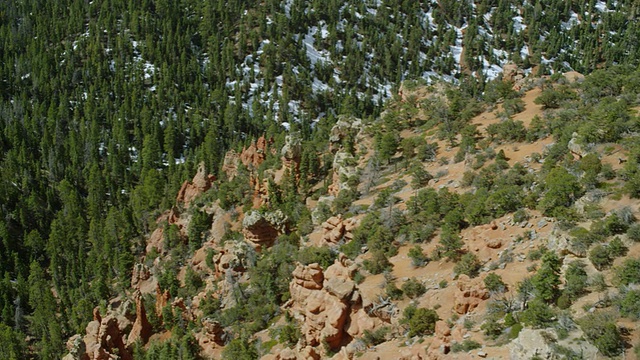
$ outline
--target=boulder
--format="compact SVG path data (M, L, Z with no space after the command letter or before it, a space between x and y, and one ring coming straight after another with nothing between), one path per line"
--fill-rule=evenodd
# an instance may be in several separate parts
M483 301L489 298L489 291L485 288L484 283L481 278L470 279L468 276L463 274L459 276L457 283L457 288L454 297L454 301L453 308L455 312L461 315L474 311L477 306Z
M322 224L323 232L322 239L324 243L329 244L335 244L344 238L346 243L354 238L352 232L357 225L356 221L352 218L344 220L341 214L328 219Z

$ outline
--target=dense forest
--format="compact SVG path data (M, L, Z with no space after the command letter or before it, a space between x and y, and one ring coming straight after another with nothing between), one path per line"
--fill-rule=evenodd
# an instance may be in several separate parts
M624 143L632 152L623 175L629 195L639 196L638 148L627 135L638 131L638 120L629 110L638 105L640 46L637 1L426 1L210 1L188 0L132 1L18 1L0 0L0 338L2 358L59 359L66 351L63 345L72 334L83 333L95 307L129 291L133 266L145 255L145 242L161 212L175 205L175 196L184 180L191 179L199 163L219 179L210 197L226 209L242 205L249 193L246 173L227 183L221 168L226 150L240 150L262 135L273 140L273 148L282 148L289 133L300 134L303 149L298 177L288 173L280 184L272 184L270 206L282 210L293 222L288 240L256 261L248 304L217 315L222 323L246 328L234 332L245 335L264 328L287 299L288 278L266 276L293 271L292 263L284 258L299 251L295 238L309 232L311 217L303 202L315 186L328 180L332 159L326 157L331 129L340 117L356 117L371 125L380 163L391 164L398 149L426 161L436 149L423 142L400 141L394 134L411 126L407 110L393 100L402 84L447 84L446 102L424 104L433 108L428 124L460 151L460 160L474 149L476 136L467 122L485 106L500 101L517 109L520 93L502 85L500 71L505 64L514 63L530 76L552 75L572 70L591 75L578 89L552 81L539 100L547 109L563 109L526 131L510 120L490 129L492 136L501 141L533 141L553 135L565 148L575 130L583 143ZM526 207L536 208L539 198L543 213L570 221L577 220L563 209L584 191L596 187L601 169L579 183L571 173L554 166L565 155L555 146L544 163L548 184L526 195L519 191L537 181L520 169L493 168L493 174L505 173L505 178L490 177L491 170L466 177L477 189L472 196L420 193L402 224L367 216L367 229L378 236L358 235L342 252L355 258L367 240L379 256L378 264L368 269L373 274L393 252L388 239L401 230L416 237L438 228L449 243L442 248L442 257L459 258L459 231ZM181 245L159 283L187 297L189 289L178 290L175 278L180 261L200 247L210 218L196 211L187 243ZM173 342L136 353L138 358L189 358L198 356L186 325L176 322ZM332 212L346 213L359 194L348 191L337 197ZM335 254L314 250L295 255L302 258L333 260ZM237 336L246 342L230 342L246 353L247 337ZM271 307L252 314L251 306L266 303ZM426 175L415 169L417 182L426 185ZM392 194L380 195L380 204L390 204ZM353 138L341 144L355 154ZM280 159L270 155L266 164L276 167ZM429 226L414 227L423 217L430 219ZM555 301L561 294L552 292L544 301ZM555 267L549 255L544 264Z

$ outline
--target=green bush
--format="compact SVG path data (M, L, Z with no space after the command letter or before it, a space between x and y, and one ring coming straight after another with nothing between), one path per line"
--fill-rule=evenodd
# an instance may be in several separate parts
M373 251L371 259L363 260L363 268L372 274L380 274L386 270L390 270L393 266L389 261L387 257L384 252L385 251L379 250Z
M624 244L620 238L616 236L609 242L608 247L609 252L612 257L618 257L625 256L628 252L629 249Z
M418 308L414 305L410 305L403 311L403 317L400 323L408 325L409 329L408 337L434 334L435 329L435 324L439 319L439 318L435 310L423 308Z
M485 320L485 322L481 325L481 329L486 336L491 339L496 339L501 335L504 330L504 326L494 314Z
M627 235L629 239L635 242L640 242L640 223L638 223L631 225L627 230Z
M596 348L606 356L612 357L621 354L624 350L625 343L621 333L615 322L616 315L609 313L601 313L597 312L588 315L578 321L578 323L589 341L596 346Z
M420 267L424 266L428 263L428 259L427 255L423 253L422 248L417 245L413 247L408 251L408 256L411 260L412 261L412 265L416 267Z
M521 320L527 325L536 328L543 328L550 325L553 321L555 314L551 308L543 301L537 298L536 298L530 302L527 309L521 313Z
M402 286L402 292L408 297L412 299L416 298L422 295L426 292L426 288L421 282L414 278L409 278Z
M324 270L328 267L333 264L337 254L327 247L314 247L312 246L301 249L298 254L298 261L303 264L306 265L313 263L318 263Z
M565 169L561 167L555 167L550 172L545 179L545 185L546 191L539 204L540 208L546 216L558 216L563 215L567 208L571 206L575 200L581 196L583 192L582 188L576 177L572 175Z
M607 268L612 264L614 259L609 251L608 247L601 245L595 245L589 253L589 259L597 270L603 270Z
M401 300L403 296L404 295L402 290L396 286L395 282L393 281L387 281L385 288L385 295L392 300Z
M362 341L369 346L374 346L383 343L386 339L387 334L390 332L390 328L388 326L384 326L373 330L365 330L363 334Z
M623 285L636 284L640 283L640 258L635 259L631 258L625 260L622 265L615 269L614 277L616 284Z
M520 332L523 328L523 325L519 323L515 323L511 328L509 332L509 337L510 339L514 339L517 338Z
M621 315L632 319L636 320L640 319L640 290L625 290L616 301L616 304L620 311Z
M581 260L577 260L570 263L565 273L565 284L564 293L572 300L577 298L585 293L588 281L588 276L584 268L586 265Z
M477 276L482 266L482 265L476 255L471 253L466 253L468 254L464 254L454 267L454 271L458 274L463 274L467 275L472 278Z
M492 292L496 292L500 293L505 292L507 288L505 284L500 276L494 273L490 273L485 277L484 282L485 286L488 290Z
M222 353L222 360L252 360L257 359L260 357L258 352L254 344L245 339L234 339L226 345Z
M457 342L453 344L452 343L451 350L453 353L462 352L468 352L475 349L481 348L482 346L481 344L475 341L469 339L465 339L460 343Z

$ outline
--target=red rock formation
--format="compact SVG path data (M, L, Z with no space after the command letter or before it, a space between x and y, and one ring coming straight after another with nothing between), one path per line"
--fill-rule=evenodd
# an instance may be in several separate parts
M149 279L151 275L149 268L144 264L139 263L135 264L132 272L131 287L135 289L139 287L141 282Z
M225 342L225 333L223 328L219 322L205 317L202 321L203 327L205 331L206 340L204 342L205 344L209 342L213 342L218 345L222 346Z
M198 170L191 182L185 181L182 185L179 191L176 199L176 203L182 203L188 208L192 200L206 191L211 188L212 184L215 180L214 176L209 174L207 175L205 170L204 163L199 163Z
M331 244L335 244L344 238L346 243L347 242L353 239L352 231L354 230L357 224L355 220L351 219L343 220L341 214L337 215L328 219L322 224L323 232L322 240L326 243Z
M269 247L273 245L277 237L285 232L287 219L285 215L279 210L262 214L259 212L254 210L245 215L242 223L243 227L242 232L246 241L255 246L258 251L265 247Z
M243 148L242 152L240 155L240 160L246 167L251 169L256 168L266 159L266 155L268 144L273 142L273 140L267 141L263 135L256 142L252 142L249 147L245 149Z
M156 288L156 299L155 308L156 316L161 319L162 317L162 311L163 309L167 304L170 298L170 294L168 290L162 291L159 285L157 285Z
M222 170L226 175L229 180L231 180L237 175L237 171L238 165L240 161L240 157L235 150L231 149L226 153L223 161Z
M509 82L513 83L513 89L518 91L523 87L524 83L525 74L523 70L519 68L516 64L511 63L507 64L503 67L503 81Z
M361 336L365 330L371 330L382 324L380 320L366 313L362 306L362 302L355 283L352 279L355 267L351 261L342 254L324 273L318 264L312 264L305 266L299 264L293 272L293 279L290 285L291 300L287 305L294 318L300 321L303 340L298 345L317 347L324 343L335 350L349 342L352 338Z
M268 204L269 202L268 181L269 180L265 179L261 181L257 175L251 174L249 180L250 186L253 190L253 199L252 201L254 209L258 209Z
M457 290L454 295L454 311L461 315L472 311L484 300L489 299L489 291L485 288L484 283L481 278L470 279L467 275L460 275L457 284Z
M103 360L114 359L113 355L117 354L119 359L126 360L132 359L131 354L127 348L123 339L123 328L127 328L126 318L118 317L112 314L103 318L99 321L95 320L89 323L86 328L86 335L83 340L86 346L86 354L89 359L98 360Z
M127 339L127 347L130 347L139 340L143 345L147 342L149 338L152 334L152 327L147 318L146 311L144 306L142 297L139 291L136 291L135 295L136 313L136 318L130 333Z

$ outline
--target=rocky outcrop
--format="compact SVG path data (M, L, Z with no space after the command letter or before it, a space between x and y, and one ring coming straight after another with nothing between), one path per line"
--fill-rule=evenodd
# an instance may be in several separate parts
M255 169L266 159L266 155L268 143L266 139L262 136L256 142L252 142L249 147L243 149L239 157L243 165L250 169Z
M257 174L251 174L249 178L250 187L253 189L252 201L254 209L257 209L268 204L269 202L269 190L268 192L269 184L269 180L266 178L261 180ZM265 176L267 173L265 170Z
M156 293L155 312L157 317L161 319L162 318L162 314L163 308L167 305L169 300L171 297L169 291L169 290L162 291L162 290L158 284L156 287Z
M253 245L258 251L263 248L272 246L278 236L286 232L287 220L285 215L279 210L264 213L254 210L245 215L242 224L242 232L246 241Z
M182 185L179 191L176 199L176 203L181 203L188 208L193 199L211 188L212 185L215 180L214 176L210 174L206 174L204 163L199 163L198 170L191 182L185 181Z
M571 241L566 234L557 231L553 231L549 236L547 242L547 248L562 257L570 254L579 257L586 257L586 249L579 249L574 246Z
M127 346L129 347L138 342L144 344L147 342L153 331L152 327L147 318L146 311L144 306L142 297L139 291L133 296L135 297L136 313L136 318L134 322L130 333L127 339Z
M80 334L76 334L69 339L66 344L66 349L67 347L68 354L61 359L63 360L90 360L86 352L86 346Z
M212 342L220 346L224 344L226 340L227 336L223 328L219 322L209 318L205 318L201 320L206 338L205 343Z
M580 144L578 132L573 132L570 140L567 145L567 147L575 159L580 159L586 155L588 154L588 152L587 147L582 144Z
M142 282L147 280L151 277L151 273L149 268L145 264L139 263L135 263L134 267L132 272L131 287L135 289L139 287Z
M468 276L463 274L459 276L457 283L457 288L454 297L453 311L461 315L474 311L477 306L483 301L489 298L489 291L485 288L484 283L481 278L470 279Z
M336 124L332 127L329 140L330 142L330 150L334 151L338 150L341 146L342 141L347 138L351 138L354 139L363 128L361 120L356 118L345 116L340 116Z
M358 174L355 160L352 155L344 151L339 151L335 154L332 169L333 176L332 181L328 188L328 194L337 197L340 191L347 189L356 190L351 188L348 180L352 177Z
M225 155L223 162L222 169L221 167L222 172L226 174L228 180L230 181L237 176L238 168L240 161L240 156L235 150L231 149Z
M248 264L247 264L249 253L253 251L246 243L240 242L225 242L224 248L220 249L213 257L215 275L218 279L225 275L230 270L234 275L238 273L244 272Z
M513 90L519 91L523 87L525 79L525 72L514 63L510 63L503 66L503 81L509 82L513 83Z
M289 134L285 137L285 143L281 151L284 168L289 170L293 174L297 174L298 172L302 151L302 138L298 132L294 132Z
M569 336L560 341L554 329L535 329L523 328L520 332L517 338L508 345L510 354L510 359L514 360L519 359L529 359L534 357L544 359L553 359L561 357L557 350L561 347L567 348L581 354L582 358L588 359L592 359L596 358L598 351L595 347L584 340L584 334L581 330L577 329L571 332Z
M335 244L344 238L345 242L348 242L354 238L352 232L357 225L356 221L352 218L344 220L341 215L337 215L330 218L322 224L323 232L322 239L325 244Z
M131 303L128 301L120 302L116 301L111 304L105 316L101 316L98 311L94 311L94 320L89 323L86 328L86 334L83 339L85 346L85 354L78 355L80 359L88 358L94 360L120 359L125 360L133 359L130 349L127 345L127 338L133 329L131 319L130 309ZM79 346L76 348L80 349L83 347Z
M291 300L287 305L291 314L300 323L303 336L299 345L317 347L324 343L333 349L337 349L346 344L354 338L362 336L365 330L371 330L382 324L381 320L367 313L362 305L362 299L355 283L352 278L356 268L352 261L341 254L337 260L323 272L319 264L311 264L306 266L299 264L293 272L293 279L290 285Z

